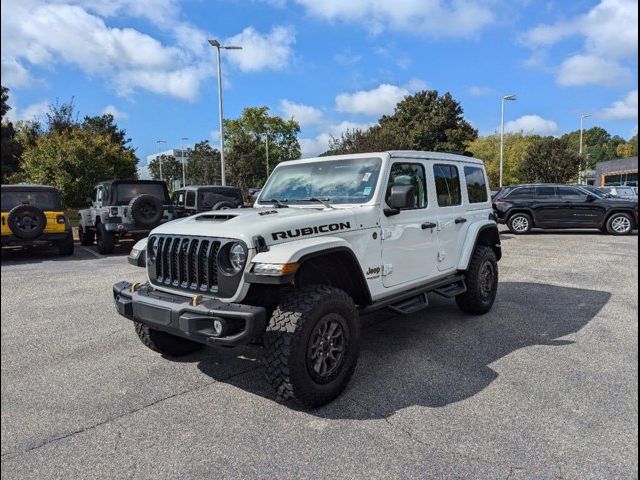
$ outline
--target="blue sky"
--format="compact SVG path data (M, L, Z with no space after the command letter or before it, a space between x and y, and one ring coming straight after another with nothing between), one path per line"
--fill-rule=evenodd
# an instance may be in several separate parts
M12 119L29 119L42 114L54 99L67 100L73 96L80 115L111 112L128 133L143 165L147 155L156 151L156 139L167 140L168 146L179 147L181 137L189 137L188 145L204 139L217 143L217 102L214 49L205 42L209 37L244 46L244 50L223 52L225 116L236 117L245 106L267 105L277 114L295 117L302 125L301 143L306 156L325 151L328 139L351 127L371 125L405 95L426 87L451 92L463 105L466 117L483 135L493 132L500 123L500 96L515 93L519 100L507 104L507 130L556 135L578 128L581 113L594 114L586 126L596 124L626 138L637 132L638 78L638 2L621 0L554 2L507 0L231 0L225 1L179 0L2 0L2 84L11 89Z

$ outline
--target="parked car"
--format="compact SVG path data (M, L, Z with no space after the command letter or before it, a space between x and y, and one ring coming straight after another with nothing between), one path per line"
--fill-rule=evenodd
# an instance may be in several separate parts
M638 226L638 203L620 199L600 197L582 187L550 184L537 184L533 185L515 185L503 190L493 201L493 208L499 222L506 224L513 234L524 234L530 232L532 228L553 229L582 228L596 228L614 235L628 235Z
M638 201L638 187L626 186L610 186L608 187L603 187L608 193L614 197Z
M242 191L236 187L208 185L194 185L181 188L173 192L172 200L176 210L177 217L182 217L213 210L223 210L243 207L243 200Z
M74 251L74 244L72 231L70 223L64 212L58 191L52 186L29 184L1 185L1 243L2 247L56 246L60 255L72 255Z
M147 282L143 284L123 281L112 286L117 312L133 323L143 345L166 356L186 355L206 345L232 347L261 341L265 348L266 374L279 399L314 408L338 397L356 369L360 339L360 316L384 308L400 314L411 314L429 306L428 292L455 300L462 312L479 315L490 311L496 297L501 249L497 226L492 216L486 173L481 160L463 156L430 152L399 151L322 157L280 163L273 171L253 208L203 213L163 225L153 230L146 244L135 248L146 253Z
M174 207L170 199L167 187L165 182L149 180L117 180L102 182L95 186L92 198L87 199L90 207L79 212L80 216L79 233L81 244L87 246L92 245L96 241L98 252L103 253L111 253L120 239L127 237L137 239L146 237L153 228L174 218Z

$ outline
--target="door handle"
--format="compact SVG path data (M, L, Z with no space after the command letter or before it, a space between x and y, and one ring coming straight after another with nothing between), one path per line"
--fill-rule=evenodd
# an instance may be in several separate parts
M426 222L421 225L422 230L423 229L432 229L437 227L437 224L432 222Z
M455 219L455 224L462 224L467 222L467 219L462 217L459 217Z

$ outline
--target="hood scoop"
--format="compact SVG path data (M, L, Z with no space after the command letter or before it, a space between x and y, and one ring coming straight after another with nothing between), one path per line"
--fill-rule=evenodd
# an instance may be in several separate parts
M195 221L204 222L214 222L219 223L227 221L233 219L238 215L230 214L215 214L205 214L199 215L194 218Z

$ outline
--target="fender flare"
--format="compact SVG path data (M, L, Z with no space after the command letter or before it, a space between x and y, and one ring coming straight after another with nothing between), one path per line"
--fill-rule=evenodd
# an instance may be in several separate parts
M459 271L463 271L467 269L472 256L477 244L478 239L481 233L487 230L495 230L495 237L498 241L492 247L496 253L497 259L500 260L501 256L501 248L498 227L495 221L491 220L487 220L479 222L475 222L470 225L462 248L459 262L457 268Z

